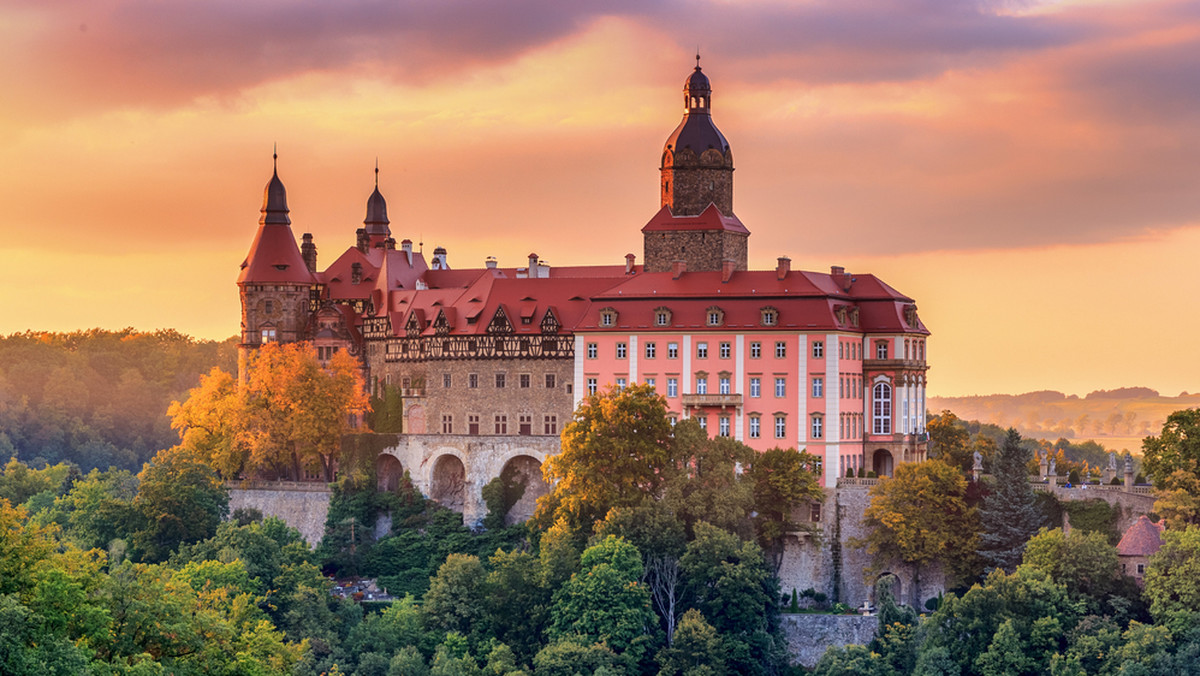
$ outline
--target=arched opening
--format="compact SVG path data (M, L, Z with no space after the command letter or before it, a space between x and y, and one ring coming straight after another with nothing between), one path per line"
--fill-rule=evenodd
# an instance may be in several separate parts
M465 469L461 460L454 455L443 455L435 461L430 491L430 497L441 505L454 511L461 513L464 508L466 492L465 477Z
M880 477L888 476L889 478L893 473L893 458L890 452L884 449L878 449L873 453L872 464L872 468L876 475Z
M385 453L379 456L376 460L377 488L382 492L394 492L398 490L402 482L404 471L401 463L395 456Z
M524 488L520 498L513 503L504 519L507 526L525 521L533 515L538 497L548 494L550 487L543 479L541 462L531 456L519 455L507 461L501 473L501 477L505 484L519 485Z

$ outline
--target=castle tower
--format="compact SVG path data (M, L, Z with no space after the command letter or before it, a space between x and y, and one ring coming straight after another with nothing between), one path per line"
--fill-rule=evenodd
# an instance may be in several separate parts
M285 188L275 170L265 189L258 230L239 274L238 284L242 307L241 342L239 349L239 370L244 373L243 365L248 351L268 342L294 342L305 339L310 315L310 290L316 281L297 244L291 228Z
M734 270L747 270L747 240L749 232L733 213L732 173L734 169L731 148L713 121L711 113L712 93L708 77L702 72L697 54L697 64L684 85L684 118L664 144L660 169L661 209L653 220L643 229L645 270L651 272L669 271L678 260L690 271L720 271L730 260Z
M381 248L386 246L386 242L391 236L386 202L379 190L378 183L379 170L377 165L375 171L375 187L367 202L367 208L363 231L365 235L367 248Z

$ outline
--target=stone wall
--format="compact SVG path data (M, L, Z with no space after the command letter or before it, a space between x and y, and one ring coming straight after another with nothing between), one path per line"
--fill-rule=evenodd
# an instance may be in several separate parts
M1078 486L1070 488L1061 485L1052 487L1042 484L1035 484L1033 490L1052 493L1061 501L1081 501L1101 499L1120 509L1116 525L1117 533L1123 533L1142 515L1152 513L1155 497L1148 487L1136 487L1132 492L1124 487L1096 486ZM1070 529L1065 514L1063 528Z
M646 272L662 272L671 271L676 260L686 261L687 271L721 271L724 259L735 260L735 270L744 271L748 269L748 238L744 234L721 231L699 231L681 230L677 231L653 231L644 233L644 268Z
M878 627L878 616L802 614L786 614L781 617L782 630L792 662L809 668L814 666L830 646L865 645L873 639Z
M291 484L295 482L262 482L253 484L233 484L229 486L230 498L230 511L243 508L256 508L265 516L275 516L298 530L311 547L315 547L322 539L330 502L330 491L325 484Z

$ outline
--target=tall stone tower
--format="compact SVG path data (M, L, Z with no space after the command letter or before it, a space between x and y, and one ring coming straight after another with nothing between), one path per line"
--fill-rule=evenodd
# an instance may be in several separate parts
M735 270L747 270L747 240L749 232L733 213L733 160L730 146L713 121L711 113L712 93L708 77L702 72L697 54L697 65L684 84L684 118L664 144L660 169L661 210L643 230L645 270L649 272L667 271L680 261L687 270L721 270L731 264Z
M311 311L310 291L316 280L296 241L291 228L285 188L278 176L276 168L265 189L258 230L239 274L238 283L242 309L241 340L239 347L239 372L245 374L244 364L249 351L269 342L293 342L305 339ZM311 254L315 265L315 247Z

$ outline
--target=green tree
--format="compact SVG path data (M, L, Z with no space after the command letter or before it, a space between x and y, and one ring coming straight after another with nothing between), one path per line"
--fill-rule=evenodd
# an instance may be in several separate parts
M635 641L653 619L649 591L639 581L643 572L642 556L633 545L616 536L609 536L583 552L580 563L581 567L553 596L548 637L553 641L573 636L583 637L585 641L603 643L619 654L628 653L636 660L639 656Z
M980 515L982 529L978 552L990 566L1012 572L1020 562L1025 544L1040 526L1040 517L1036 508L1034 495L1029 480L1027 466L1031 459L1031 452L1021 443L1021 439L1015 430L1010 429L993 463L992 472L994 479L990 494L985 497Z
M529 552L497 550L489 560L491 569L488 573L482 600L489 622L489 635L507 645L523 663L531 660L540 647L541 638L547 622L550 602L550 591L541 584L541 568L539 559Z
M1149 602L1151 614L1156 623L1167 627L1174 631L1182 631L1200 621L1200 527L1190 527L1181 531L1164 531L1163 536L1163 546L1151 558L1144 580L1146 598Z
M966 499L967 483L959 470L937 460L930 460L920 463L905 463L897 467L893 477L884 477L871 491L871 504L864 513L863 523L867 530L866 538L851 541L852 546L866 547L876 565L882 567L894 560L913 565L912 605L919 607L921 602L920 583L920 569L938 560L961 571L961 564L969 562L975 548L978 526L978 519L974 508L968 506Z
M782 557L783 540L787 533L798 529L800 525L791 518L794 511L813 502L823 502L824 496L815 469L817 460L814 456L791 449L775 448L760 454L751 461L748 474L753 486L754 509L758 514L755 525L759 541L764 550L770 554L773 568L777 569Z
M871 652L867 647L859 645L848 645L844 646L832 646L828 648L813 670L813 676L896 676L896 673L882 656L877 653Z
M552 492L539 500L534 522L545 528L563 516L577 532L585 533L613 507L632 506L646 499L660 497L664 485L679 468L673 454L671 427L666 415L666 400L647 385L634 385L623 389L611 388L585 398L576 411L573 419L562 432L562 452L547 459L543 466L544 477L553 485Z
M1200 408L1176 411L1168 417L1159 436L1146 437L1143 442L1143 470L1150 478L1157 489L1166 487L1168 478L1175 472L1181 470L1192 476L1200 477Z
M576 676L580 674L591 674L595 676L620 676L627 673L624 668L625 661L603 643L593 643L580 636L569 636L551 642L538 652L533 661L534 676Z
M213 470L206 464L184 449L178 447L159 452L138 476L140 485L132 503L137 523L136 530L129 534L131 547L144 561L164 561L182 544L196 542L214 535L218 525L228 512L228 492Z
M679 623L673 644L660 651L657 658L660 667L659 676L685 676L703 674L718 676L729 673L725 666L724 645L716 630L707 622L701 612L693 608L684 613Z
M1183 469L1177 469L1169 474L1155 490L1156 498L1153 509L1162 519L1166 528L1173 530L1181 530L1191 526L1200 526L1200 477Z
M477 556L462 554L450 554L430 582L430 587L424 598L424 611L431 624L445 630L467 635L483 616L482 589L487 574Z
M1119 562L1116 549L1102 533L1074 531L1066 534L1060 529L1048 530L1043 528L1039 534L1030 539L1024 551L1023 565L1036 568L1048 574L1054 582L1064 585L1071 596L1087 604L1092 613L1101 614L1107 609L1106 601L1119 590L1121 578Z
M675 453L684 470L671 476L666 485L662 502L666 511L671 513L691 532L696 522L704 521L730 531L740 533L746 529L748 515L754 508L753 483L736 471L739 466L748 467L758 458L753 448L729 438L721 437L710 438L695 420L689 419L677 423L673 429ZM640 542L634 541L645 554L650 555Z
M970 434L965 424L955 414L948 410L943 410L940 415L931 417L927 422L926 429L929 435L928 454L931 459L937 459L964 472L970 472L973 465L973 458Z

